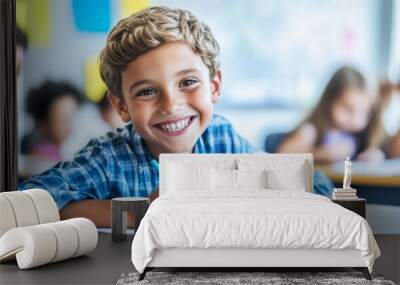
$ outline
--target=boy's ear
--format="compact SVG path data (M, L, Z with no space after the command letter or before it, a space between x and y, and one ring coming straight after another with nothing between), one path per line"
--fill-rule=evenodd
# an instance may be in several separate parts
M118 113L120 116L122 120L122 121L126 123L130 121L130 117L127 106L126 105L123 99L117 96L112 94L111 92L107 92L107 96L113 107Z
M215 74L213 79L211 81L211 99L213 103L215 103L219 102L219 100L221 92L222 74L220 69L218 69Z

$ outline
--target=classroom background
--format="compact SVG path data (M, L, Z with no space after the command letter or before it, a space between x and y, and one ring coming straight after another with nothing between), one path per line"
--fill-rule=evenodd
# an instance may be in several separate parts
M78 98L69 108L69 115L57 119L65 124L71 120L70 127L63 130L59 150L46 146L44 152L51 155L26 155L21 153L19 164L21 177L39 172L60 160L69 159L92 138L111 130L121 123L103 99L105 89L98 72L97 57L112 26L120 19L149 6L162 5L190 10L212 29L221 47L221 66L223 73L223 90L220 104L215 105L215 112L224 116L231 121L236 130L253 145L264 151L266 138L272 134L290 132L306 117L317 103L329 79L336 70L343 66L352 66L364 75L373 96L377 97L383 82L393 82L396 86L400 81L400 2L395 0L326 0L322 1L302 0L298 1L288 0L277 1L269 0L233 1L227 0L209 1L149 0L17 0L17 24L27 36L27 45L23 53L23 63L17 79L18 105L18 131L20 143L20 152L24 152L25 147L36 135L34 112L29 112L29 94L40 91L59 89L61 84ZM381 114L384 130L388 137L396 136L400 129L400 95L394 91ZM47 112L36 107L36 113ZM43 109L46 104L35 102Z
M320 138L321 144L329 145L333 159L323 161L314 153L314 169L321 171L333 181L336 187L342 187L344 153L348 152L353 162L352 187L357 190L357 195L367 200L366 219L379 243L384 258L378 259L376 269L388 279L399 280L399 270L400 221L400 0L170 0L16 0L17 32L17 93L19 150L18 161L18 175L20 180L38 174L62 160L68 160L92 138L102 135L123 124L104 96L106 89L99 76L97 61L100 50L104 47L108 31L121 19L148 6L161 5L190 10L211 28L221 47L222 91L221 101L215 107L215 113L225 116L239 133L258 149L273 152L297 152L292 148L301 146L311 135L309 126L303 122L308 117L315 127L327 125L326 112L320 111L326 98L333 96L343 101L338 109L332 107L332 101L327 104L332 113L340 114L342 127L363 128L362 135L349 135L346 130L338 132L328 131L326 136ZM363 143L369 141L369 134L377 134L368 160L355 150ZM331 92L355 83L357 88L351 92ZM294 142L303 131L304 138Z

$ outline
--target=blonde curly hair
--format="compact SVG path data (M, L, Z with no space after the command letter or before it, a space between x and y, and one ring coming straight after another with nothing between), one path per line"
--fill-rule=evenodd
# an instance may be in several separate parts
M192 48L194 52L200 55L204 63L208 68L210 72L210 79L212 79L219 67L219 46L209 27L188 11L180 9L174 9L159 6L145 9L119 21L116 26L112 29L107 38L106 45L102 50L99 57L100 69L100 74L102 79L112 94L122 98L121 81L121 73L131 61L133 61L139 56L167 42L180 41L184 41Z

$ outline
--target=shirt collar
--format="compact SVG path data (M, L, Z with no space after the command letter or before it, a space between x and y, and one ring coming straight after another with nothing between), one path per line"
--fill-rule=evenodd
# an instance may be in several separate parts
M127 127L130 128L131 145L134 153L149 163L153 158L151 154L145 144L144 140L134 128L132 124L130 123L131 124Z

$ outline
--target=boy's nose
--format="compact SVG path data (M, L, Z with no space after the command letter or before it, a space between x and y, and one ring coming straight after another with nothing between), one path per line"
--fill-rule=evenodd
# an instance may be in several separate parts
M179 96L172 94L164 94L163 98L161 102L161 114L164 115L176 113L180 111L182 109L183 103L180 97L181 96Z

